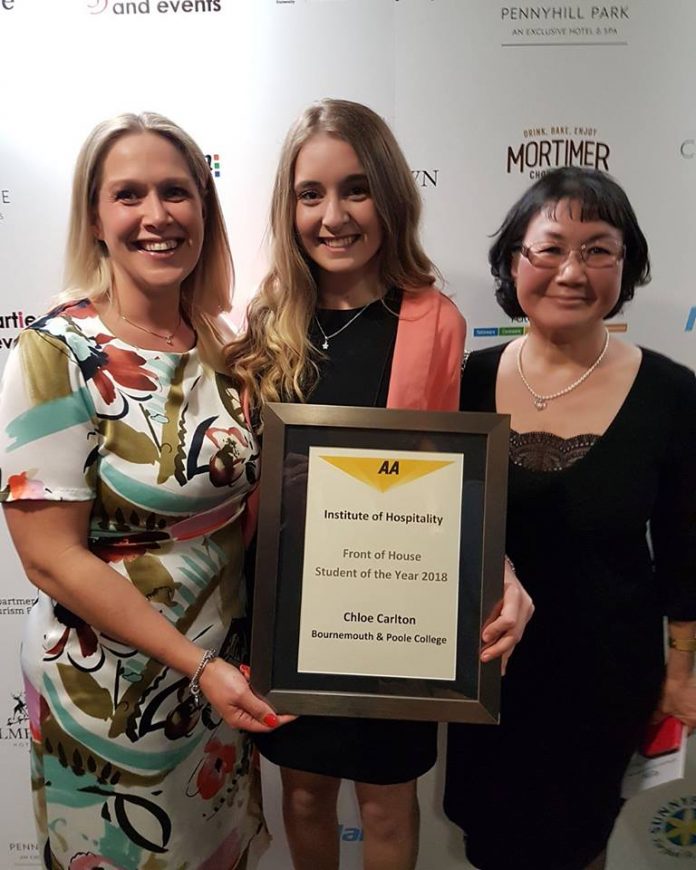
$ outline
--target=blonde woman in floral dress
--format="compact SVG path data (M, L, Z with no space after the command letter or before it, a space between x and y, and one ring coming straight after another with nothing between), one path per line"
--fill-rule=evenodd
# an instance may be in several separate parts
M0 407L0 494L11 535L29 580L40 589L23 640L22 659L32 736L32 784L44 866L64 870L219 870L243 866L250 841L264 829L247 731L269 731L284 720L251 692L235 663L245 656L241 523L246 496L258 478L258 453L235 392L218 359L223 336L218 316L230 306L231 257L218 201L203 154L187 134L162 116L121 115L96 127L84 145L76 167L67 260L67 289L59 306L22 333L5 369Z

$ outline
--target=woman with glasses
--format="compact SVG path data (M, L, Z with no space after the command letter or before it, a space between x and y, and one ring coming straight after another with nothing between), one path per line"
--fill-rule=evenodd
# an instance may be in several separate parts
M650 277L647 243L624 191L611 178L591 169L561 168L539 179L510 210L489 253L498 302L509 317L529 319L525 337L469 355L462 378L461 409L510 413L512 426L507 551L537 609L504 679L500 727L450 725L445 804L447 815L465 831L469 859L481 870L577 870L604 867L604 849L621 806L621 782L626 766L654 713L672 714L692 728L696 725L696 685L692 676L696 621L696 388L693 372L659 354L616 338L605 325ZM669 653L665 667L663 643L663 615L669 619Z

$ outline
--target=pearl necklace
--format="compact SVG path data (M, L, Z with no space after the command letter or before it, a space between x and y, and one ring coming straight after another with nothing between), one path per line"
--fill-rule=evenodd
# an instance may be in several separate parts
M373 300L362 307L358 311L350 320L337 330L330 334L327 334L323 328L316 314L314 316L315 321L323 337L322 349L327 350L329 347L329 339L333 338L349 327L375 300Z
M594 371L599 366L605 355L609 345L610 333L606 329L606 335L603 347L599 355L593 364L575 381L567 387L555 393L547 395L538 394L531 386L523 373L521 359L522 351L527 341L526 335L518 348L516 360L518 373L524 385L532 397L537 410L542 412L547 406L548 402L567 394L582 384Z

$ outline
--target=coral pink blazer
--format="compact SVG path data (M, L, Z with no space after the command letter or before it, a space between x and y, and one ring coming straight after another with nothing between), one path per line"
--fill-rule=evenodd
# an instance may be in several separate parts
M466 323L455 304L437 289L430 287L404 292L399 317L387 402L387 408L419 410L458 410L461 369L466 333ZM258 510L258 488L247 499L247 509L243 521L244 541L248 544L255 532ZM249 420L248 404L244 402L245 414Z
M456 305L434 287L415 291L404 292L400 313L387 402L387 408L435 410L457 410L459 406L460 375L466 334L466 324Z

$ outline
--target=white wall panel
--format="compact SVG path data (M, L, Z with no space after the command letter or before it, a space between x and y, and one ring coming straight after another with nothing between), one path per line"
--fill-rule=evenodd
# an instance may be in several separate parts
M152 109L169 115L192 133L207 154L218 156L218 187L228 221L237 269L237 320L264 270L266 220L276 159L287 127L306 103L327 95L367 102L392 124L420 183L425 206L424 240L469 322L471 348L501 340L474 334L511 325L495 304L485 259L490 235L541 166L508 165L508 152L531 142L530 154L549 147L549 166L570 140L576 150L589 140L630 195L651 246L654 279L616 321L628 338L666 353L691 366L696 363L696 303L690 258L696 236L696 56L693 51L696 5L692 0L631 0L627 3L506 4L491 0L294 0L143 0L130 4L104 0L0 0L0 367L21 318L40 313L60 286L71 170L79 146L94 123L119 111ZM27 774L26 723L23 717L17 653L23 610L32 596L3 530L0 537L3 571L0 624L6 664L0 675L0 802L0 867L37 867ZM692 751L686 781L636 798L626 807L611 843L610 870L666 870L696 859L696 764ZM420 783L424 815L420 870L466 867L458 832L446 823L439 808L443 770L439 767ZM284 850L277 773L264 764L268 815L277 842L261 861L261 870L281 870L290 866ZM344 867L360 867L359 823L351 793L345 788L340 799Z

